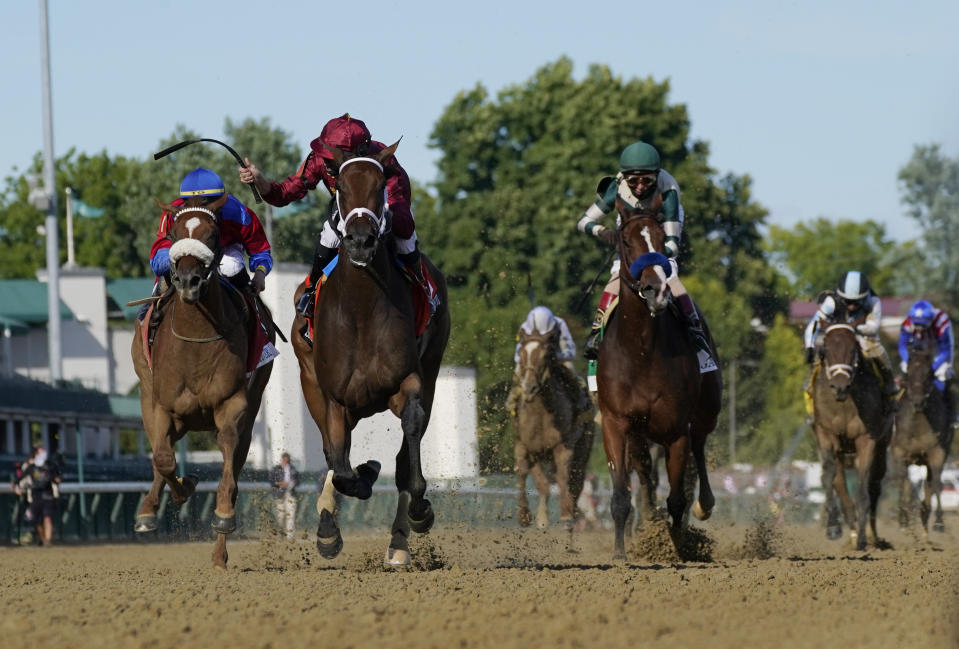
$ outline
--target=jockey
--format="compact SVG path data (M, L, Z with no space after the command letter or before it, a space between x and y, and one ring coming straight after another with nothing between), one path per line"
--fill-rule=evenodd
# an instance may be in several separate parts
M676 180L662 168L659 153L654 147L640 140L625 148L620 157L620 171L598 198L582 215L577 224L579 230L610 243L616 242L616 232L601 225L599 221L615 209L617 197L632 209L657 211L666 235L665 248L672 270L667 283L687 320L687 326L699 350L698 354L702 371L713 371L716 367L697 312L692 301L679 277L677 260L685 214L680 202L680 189ZM612 265L610 279L603 292L592 328L584 346L584 356L591 360L597 358L601 331L611 304L619 294L619 273L620 261L617 257ZM617 230L621 217L617 214Z
M310 143L311 150L296 173L279 182L269 182L247 158L248 167L240 170L240 180L247 184L254 183L266 202L279 207L300 199L322 182L333 197L336 191L336 170L331 168L333 156L328 147L333 147L362 156L376 154L387 147L383 143L371 140L371 135L364 122L345 114L327 122L319 136ZM408 176L394 156L384 164L388 206L392 216L392 228L398 256L409 272L424 289L429 299L431 311L435 311L440 299L424 277L411 206L411 184ZM297 305L297 310L306 317L312 317L316 285L323 270L336 256L340 243L340 236L328 218L316 243L309 284Z
M908 316L901 325L898 349L901 361L900 369L904 375L907 371L910 344L918 337L936 341L937 352L932 362L932 369L935 375L936 387L947 394L951 419L955 425L958 415L952 388L954 375L953 364L953 355L954 339L949 315L943 310L936 308L928 300L919 300L911 307Z
M257 215L230 193L220 213L219 227L220 241L223 251L218 273L236 285L242 287L251 282L244 270L244 252L249 256L249 267L253 274L252 285L255 292L259 293L265 289L265 277L273 267L271 248ZM171 204L175 207L183 206L188 198L199 196L211 202L225 193L224 183L217 174L205 168L198 168L184 177L180 187L180 197ZM173 222L173 214L164 212L161 217L156 239L152 246L150 263L155 275L159 278L167 275L170 271L170 248L172 244L167 234Z
M519 382L520 370L520 353L521 347L520 334L546 334L558 329L558 345L555 356L560 363L560 378L567 387L576 389L581 393L580 402L576 404L578 412L586 410L590 405L588 393L584 391L580 380L576 374L573 365L576 352L576 346L567 324L564 319L553 314L549 308L544 306L536 306L528 314L517 335L517 341L514 353L514 383L507 400L507 408L510 413L515 415L517 403L521 393Z
M838 306L845 305L848 321L864 318L864 322L856 326L857 339L864 356L872 361L880 376L886 395L892 399L898 392L889 358L879 339L879 333L882 315L880 299L872 290L867 277L859 271L846 271L841 277L836 292L827 294L805 329L804 340L806 361L811 364L814 362L817 343L817 335L822 327L827 324L835 313Z

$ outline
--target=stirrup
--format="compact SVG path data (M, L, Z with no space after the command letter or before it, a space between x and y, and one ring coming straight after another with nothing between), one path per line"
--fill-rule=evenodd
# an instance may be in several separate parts
M308 319L312 318L314 305L315 289L307 288L300 297L295 308L296 308L297 313Z
M313 341L310 335L310 327L309 323L306 323L301 327L299 332L303 338L309 345L311 348L313 345Z
M583 353L584 358L588 360L595 360L598 358L599 346L601 339L602 328L593 328L591 331L584 344Z

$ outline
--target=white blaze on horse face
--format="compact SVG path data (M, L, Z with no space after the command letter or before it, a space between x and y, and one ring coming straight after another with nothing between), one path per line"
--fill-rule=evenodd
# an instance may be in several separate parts
M198 217L192 217L187 221L186 226L188 230L189 237L192 238L194 231L202 223Z
M648 226L644 226L641 233L646 242L648 252L655 252L652 241L650 232Z

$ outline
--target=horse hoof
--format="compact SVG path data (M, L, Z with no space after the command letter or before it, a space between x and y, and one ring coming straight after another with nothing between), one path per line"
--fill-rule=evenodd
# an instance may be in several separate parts
M946 530L944 523L940 522L938 522L933 524L932 531L940 533L944 533Z
M341 535L337 529L337 534L333 537L327 538L323 538L318 535L316 543L317 549L320 555L326 559L331 560L337 557L343 548L343 540Z
M625 551L615 551L611 559L615 562L622 563L626 562L627 557Z
M526 510L520 510L517 517L519 525L524 528L530 526L532 522L532 517L530 512L527 508Z
M405 567L411 565L410 551L402 549L388 548L384 560L384 565L391 567Z
M839 539L842 535L842 531L841 526L837 525L832 525L827 527L826 535L829 540L835 540Z
M235 531L237 526L236 521L236 515L234 514L226 517L222 516L216 512L214 513L211 525L214 531L223 534L229 534Z
M156 515L138 515L135 522L134 531L137 533L144 533L156 531L158 527L158 520Z
M429 532L433 525L435 520L435 515L430 502L424 498L422 508L422 513L416 512L411 506L408 516L410 527L415 533L424 534Z
M710 518L712 511L711 509L707 510L703 508L698 499L694 504L692 508L692 512L695 517L700 521L704 521Z

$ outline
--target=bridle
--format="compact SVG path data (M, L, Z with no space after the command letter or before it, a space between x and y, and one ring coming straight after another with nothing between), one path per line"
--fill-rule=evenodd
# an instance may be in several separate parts
M631 219L625 219L620 227L619 253L620 259L620 280L625 283L627 287L648 305L648 301L637 279L648 267L653 267L661 282L665 285L672 272L672 267L667 256L655 250L652 244L652 239L648 231L648 226L644 226L642 234L647 244L648 252L644 253L628 264L622 232Z
M532 399L535 395L541 392L544 386L550 377L550 365L555 359L555 351L552 345L545 341L537 340L526 342L536 342L547 347L542 364L534 374L536 380L533 386L527 390L521 381L521 386L524 397L528 401ZM521 364L522 375L532 371L527 362Z
M386 190L384 187L384 197L378 213L364 207L357 207L344 214L342 206L340 202L341 192L336 192L336 203L338 218L334 226L341 236L346 237L348 223L354 218L364 218L370 221L380 238L386 232L387 222L384 213L387 202ZM341 175L344 168L349 165L358 162L367 162L375 165L380 172L384 172L383 166L378 160L368 157L355 157L344 161L339 167L337 176Z
M191 238L185 238L174 241L171 236L172 228L167 235L173 242L170 248L170 270L171 278L177 278L176 266L180 258L187 256L192 256L200 262L203 269L201 277L202 283L208 281L213 271L218 268L223 252L218 235L216 239L216 249L212 250L201 241ZM212 218L213 223L218 225L219 221L217 215L211 210L201 207L186 207L177 211L172 217L174 222L182 215L189 212L199 212L207 215Z
M859 361L858 342L857 347L855 358L853 364L845 364L841 363L833 364L825 364L827 378L831 379L842 374L851 380L858 367ZM849 324L843 323L838 323L828 326L824 332L827 336L831 331L838 330L850 330L855 336L857 333L855 327Z

